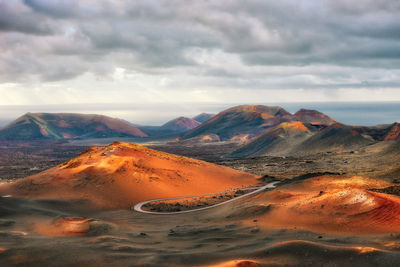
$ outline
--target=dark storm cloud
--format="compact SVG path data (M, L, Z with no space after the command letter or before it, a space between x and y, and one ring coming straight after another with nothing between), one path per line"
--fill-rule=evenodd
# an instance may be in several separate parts
M78 2L73 0L67 0L69 1L61 0L24 0L24 3L36 12L40 13L57 18L69 17L73 16L78 12L79 6Z
M359 68L370 69L400 69L400 5L398 0L362 0L358 1L336 0L295 1L291 0L275 1L250 0L202 1L175 0L169 1L147 1L31 0L0 0L0 46L5 52L0 57L0 81L55 80L71 79L85 73L92 73L103 76L112 73L117 66L128 70L153 73L170 69L185 71L212 78L216 85L236 83L240 86L256 83L258 87L282 88L286 86L267 81L271 78L280 76L268 72L268 66L294 67L323 65L356 68L354 75L358 74ZM264 80L258 77L255 82L252 73L239 70L228 62L225 66L209 66L200 59L195 49L218 51L237 57L245 67L265 66ZM374 85L396 84L397 76L371 77L361 73L355 82L338 82L337 86L355 86L371 78ZM310 81L300 85L313 88L321 85ZM320 73L310 70L310 74L322 79L328 79ZM296 70L284 76L291 77L297 75ZM287 87L295 86L287 82Z
M28 34L33 34L44 35L52 33L52 28L50 25L49 20L45 17L38 16L33 14L28 8L17 1L0 1L0 32L22 32Z

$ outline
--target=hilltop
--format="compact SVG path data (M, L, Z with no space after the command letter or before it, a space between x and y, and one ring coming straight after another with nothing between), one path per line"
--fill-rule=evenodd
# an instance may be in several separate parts
M183 196L219 192L240 187L253 186L257 184L257 176L225 167L185 157L162 152L131 143L122 143L117 142L105 147L92 147L77 157L60 165L37 174L0 187L0 194L32 198L83 199L87 199L96 205L103 208L127 208L140 201L157 198Z
M295 113L292 118L292 120L297 121L299 121L303 123L308 123L316 125L331 125L335 123L336 123L336 121L325 114L322 113L316 110L302 109L301 109Z
M207 113L202 113L194 117L193 118L193 119L201 123L203 123L207 121L213 117L215 116L215 114Z
M162 131L168 131L176 133L186 132L187 131L197 127L197 126L201 125L201 122L197 121L197 120L185 117L179 117L177 118L169 121L160 127L161 132Z

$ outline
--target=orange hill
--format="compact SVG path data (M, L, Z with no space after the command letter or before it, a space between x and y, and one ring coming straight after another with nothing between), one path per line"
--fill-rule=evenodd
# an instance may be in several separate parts
M105 208L127 208L141 201L152 199L194 195L219 192L240 187L253 186L257 184L257 176L225 167L193 159L157 151L136 144L116 142L106 147L92 147L76 158L58 166L37 174L0 187L0 195L9 195L32 198L83 199L88 199L98 206Z
M320 176L298 183L294 183L269 192L264 193L247 200L252 208L270 205L270 211L258 217L251 218L251 220L257 219L259 227L272 228L302 228L317 232L338 233L367 234L400 232L400 197L372 191L371 189L385 188L394 184L380 180L355 176L351 177L327 176ZM242 202L242 209L246 208Z

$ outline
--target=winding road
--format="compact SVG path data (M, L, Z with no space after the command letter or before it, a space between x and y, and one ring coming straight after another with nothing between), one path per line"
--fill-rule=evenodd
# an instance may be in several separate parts
M189 196L158 199L150 200L138 203L134 206L134 210L138 212L149 214L164 215L179 214L199 211L208 209L223 205L230 202L246 197L256 194L266 189L271 189L276 187L276 185L280 181L276 181L267 184L261 187L254 187L242 189L239 190L249 190L256 189L253 191L242 195L228 200L220 203L209 206L190 210L171 212L162 212L146 211L142 209L143 206L149 203L153 202L171 200L188 198L199 197L214 195L222 194L235 191L240 189L223 191L223 192L208 194Z

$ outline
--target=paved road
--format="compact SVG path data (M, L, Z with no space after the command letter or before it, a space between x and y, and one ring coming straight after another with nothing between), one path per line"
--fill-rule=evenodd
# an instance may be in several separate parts
M250 190L255 189L255 190L246 194L244 194L238 197L230 199L226 201L213 205L205 207L190 210L171 212L158 212L148 211L142 210L142 206L149 203L154 202L160 201L180 199L198 197L208 196L213 195L222 194L235 191L239 189L232 190L228 190L223 192L208 194L189 196L181 197L167 198L150 200L142 202L139 203L134 206L134 210L138 212L150 214L164 215L177 214L193 212L204 210L220 206L233 201L256 194L266 189L268 189L275 188L277 183L279 183L279 181L275 181L275 182L268 183L267 185L260 187L254 187L242 189L239 190Z

